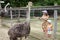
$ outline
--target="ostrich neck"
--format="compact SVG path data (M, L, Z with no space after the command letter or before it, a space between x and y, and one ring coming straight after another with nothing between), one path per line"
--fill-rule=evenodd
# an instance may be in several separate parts
M27 16L26 21L29 22L30 22L30 8L29 6L27 13L26 18Z

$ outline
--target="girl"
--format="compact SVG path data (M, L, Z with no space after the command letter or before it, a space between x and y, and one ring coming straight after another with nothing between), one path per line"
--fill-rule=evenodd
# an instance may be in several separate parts
M47 20L48 24L47 25L47 36L50 37L52 36L53 26L51 23L51 20Z
M46 33L47 30L46 29L48 23L47 22L47 21L49 17L49 16L46 10L45 10L41 12L43 12L43 13L42 17L39 19L43 20L42 27L44 33Z

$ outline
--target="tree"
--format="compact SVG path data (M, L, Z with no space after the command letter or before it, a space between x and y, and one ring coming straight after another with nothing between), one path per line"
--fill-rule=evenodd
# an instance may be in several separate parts
M29 1L33 2L33 5L36 6L43 6L50 5L54 5L55 2L59 3L57 4L60 5L60 0L2 0L5 1L5 4L2 4L2 8L3 7L9 2L11 5L9 6L15 7L19 7L26 6L27 5Z

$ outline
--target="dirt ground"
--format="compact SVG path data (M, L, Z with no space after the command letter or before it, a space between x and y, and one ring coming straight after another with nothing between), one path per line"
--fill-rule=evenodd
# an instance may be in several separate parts
M9 28L0 27L0 40L9 40L8 32ZM36 38L35 37L29 36L27 40L40 40ZM23 40L25 40L24 37Z
M43 38L45 38L41 28L41 21L31 21L31 31L30 35L27 40L46 40ZM0 24L0 40L9 40L8 32L9 28L4 26L3 28ZM6 23L9 27L10 25L10 24L9 20L7 20L5 21L4 19L5 25ZM60 33L58 34L60 35ZM24 38L23 40L25 40ZM59 25L60 25L60 24L59 23ZM59 28L60 30L60 27ZM50 40L51 40L51 39L50 38ZM60 37L60 36L59 36L59 37Z
M8 30L9 29L0 27L0 40L9 40L8 33L7 35Z
M32 26L30 35L27 40L41 40L39 39L43 40L43 38L42 34L38 33L41 32L42 32L39 28L35 28L33 27ZM8 32L9 28L1 27L0 28L0 40L9 40ZM25 40L24 37L23 40ZM40 30L40 31L39 32L39 30Z

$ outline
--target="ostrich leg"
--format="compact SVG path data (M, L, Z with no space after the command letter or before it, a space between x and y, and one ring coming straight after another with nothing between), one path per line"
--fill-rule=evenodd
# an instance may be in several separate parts
M22 37L20 37L20 40L22 40Z
M10 40L13 40L12 36L11 38L10 36Z
M17 38L14 38L10 37L10 40L17 40Z

